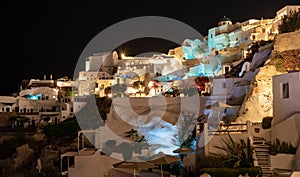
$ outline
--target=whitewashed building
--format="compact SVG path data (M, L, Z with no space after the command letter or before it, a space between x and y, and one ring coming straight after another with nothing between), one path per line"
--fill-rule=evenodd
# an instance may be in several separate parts
M17 101L16 97L10 96L0 96L0 112L12 112L16 109L15 108Z
M71 89L70 82L59 79L58 86L56 81L52 79L48 80L31 79L27 87L20 91L18 96L15 98L16 102L13 111L17 112L21 116L29 118L30 125L35 125L53 123L57 123L65 120L71 117L74 117L73 105L72 100L72 96L63 95L67 91Z

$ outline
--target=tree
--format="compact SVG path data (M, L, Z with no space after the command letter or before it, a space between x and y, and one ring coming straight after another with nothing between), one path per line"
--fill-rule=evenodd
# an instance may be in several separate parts
M299 29L300 29L300 9L297 10L299 11L292 11L287 15L284 16L282 20L282 22L279 26L278 29L280 34L281 33L286 33L295 31Z

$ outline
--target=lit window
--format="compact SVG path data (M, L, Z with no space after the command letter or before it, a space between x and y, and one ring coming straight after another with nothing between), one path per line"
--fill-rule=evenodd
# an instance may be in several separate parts
M283 83L282 86L282 98L289 98L289 83Z

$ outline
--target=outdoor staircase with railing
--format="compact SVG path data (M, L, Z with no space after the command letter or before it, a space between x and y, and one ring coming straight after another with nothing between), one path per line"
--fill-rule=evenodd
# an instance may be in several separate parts
M271 177L273 173L272 169L271 168L270 160L269 149L270 143L266 141L267 140L261 137L253 137L253 141L252 141L256 158L256 164L254 165L261 167L263 173L263 177Z

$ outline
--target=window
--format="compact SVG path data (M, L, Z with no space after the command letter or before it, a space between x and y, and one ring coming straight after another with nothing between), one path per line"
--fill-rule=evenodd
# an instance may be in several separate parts
M226 82L223 82L222 84L222 88L226 88Z
M289 98L289 83L283 83L282 86L282 96L281 94L282 98Z
M229 66L225 66L224 71L225 69L225 73L228 73L230 71L230 67ZM226 83L225 82L225 84L226 84Z

